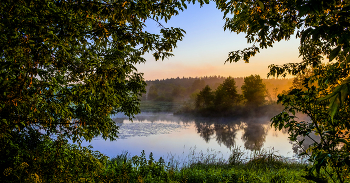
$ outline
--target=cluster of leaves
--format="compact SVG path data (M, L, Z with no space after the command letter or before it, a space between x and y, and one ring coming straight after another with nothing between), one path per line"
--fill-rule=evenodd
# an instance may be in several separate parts
M65 140L61 139L52 140L43 136L35 138L33 137L40 135L38 132L32 132L31 136L27 135L22 138L17 136L17 146L6 146L6 150L1 152L1 157L7 157L5 158L1 158L1 165L4 169L0 176L2 182L71 182L77 182L92 181L98 179L103 172L108 157L101 154L101 153L91 150L91 147L83 147L69 143Z
M285 107L284 111L273 118L272 123L277 129L287 128L291 140L297 142L302 149L302 153L299 155L306 155L310 156L310 160L314 166L310 168L308 178L317 182L324 181L327 179L337 179L342 182L349 178L350 159L349 132L350 124L343 121L349 121L349 107L345 105L342 105L337 112L337 115L333 116L329 114L329 102L326 100L320 100L320 97L329 95L331 91L327 90L328 86L321 83L318 85L312 84L312 80L317 79L317 77L326 77L327 72L323 72L330 67L330 65L317 68L310 77L300 77L299 80L303 81L303 85L294 87L286 94L279 96L279 100ZM296 116L299 111L306 114L310 117L310 121L299 121ZM304 147L303 143L306 138L311 139L314 143L309 147ZM323 180L321 180L321 169L325 175ZM314 139L312 135L317 134L320 139Z
M121 1L73 1L39 0L21 1L6 0L1 2L0 11L0 139L1 145L0 151L2 155L0 172L2 173L19 160L28 163L25 159L26 154L33 154L24 142L31 138L35 142L42 141L41 135L35 134L45 134L48 139L52 135L57 135L62 139L71 139L75 142L82 139L90 140L95 136L100 135L105 139L113 140L117 138L118 126L111 120L110 115L121 112L130 117L139 112L139 98L145 90L145 84L142 73L137 72L135 64L145 62L143 54L152 51L156 60L171 56L171 51L184 36L184 30L177 28L166 28L161 26L159 33L155 34L144 31L145 20L153 20L157 22L162 19L166 21L187 7L184 1L135 1L131 0ZM40 153L36 157L45 155Z
M108 162L106 166L106 170L104 173L104 177L106 177L105 181L118 182L169 182L171 173L167 172L165 163L164 159L161 158L157 161L154 160L152 152L149 155L149 159L147 159L144 151L142 151L140 156L134 156L131 158L128 157L127 153L119 155Z
M2 18L0 22L1 32L0 50L2 50L0 58L1 63L0 74L1 99L0 116L2 138L15 129L19 132L31 128L38 128L43 129L48 133L61 133L76 140L80 135L89 140L95 135L101 134L103 138L116 139L117 127L110 118L110 114L122 112L129 116L139 112L138 105L138 98L141 92L145 92L145 83L140 72L138 74L134 65L146 61L142 56L145 52L153 51L156 59L167 57L178 41L182 39L184 31L178 28L162 28L159 35L143 31L146 19L168 19L184 8L184 3L169 1L165 2L113 1L48 1L27 1L23 3L12 1L3 1L0 9Z
M256 1L236 0L216 0L217 7L225 12L226 22L224 28L238 33L245 32L248 43L253 43L252 47L242 50L230 52L227 62L236 62L241 59L248 62L250 57L255 55L261 49L272 47L274 43L283 40L287 40L294 35L300 39L299 53L302 58L301 63L289 63L282 65L269 65L270 71L269 76L285 76L289 74L300 76L311 70L311 76L304 79L302 88L294 88L284 95L279 96L279 100L285 107L284 111L272 119L272 125L281 129L286 127L289 131L290 139L302 145L303 140L299 141L297 137L305 138L311 134L319 135L320 141L315 140L313 145L304 149L304 153L310 153L310 160L313 164L308 178L320 182L320 172L325 172L325 176L334 181L344 182L347 178L349 167L349 148L350 142L348 133L349 127L348 111L349 105L349 62L350 58L349 25L349 15L350 5L349 1L323 1L313 0L309 1L299 0L294 1L284 0L279 1L263 0ZM310 121L296 121L297 112L305 113L310 117ZM325 56L330 60L326 65L321 62ZM231 19L227 14L235 14Z

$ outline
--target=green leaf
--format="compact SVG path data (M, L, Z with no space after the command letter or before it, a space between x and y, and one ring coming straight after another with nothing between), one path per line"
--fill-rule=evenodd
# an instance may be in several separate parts
M303 5L305 6L302 6L299 8L299 12L298 16L301 17L302 17L307 14L310 9L308 5Z
M264 6L263 2L259 1L258 2L258 3L260 7L262 10L263 12L264 10Z
M334 49L330 52L329 61L331 62L339 53L341 49L341 46L338 46L338 47Z
M308 35L312 30L313 32L313 27L312 29L311 27L303 31L301 35L301 39L300 42L303 43L305 42L306 37L308 37Z
M339 95L336 95L332 97L330 101L329 107L330 115L333 122L333 119L337 112L339 108L340 102L339 97L340 99Z

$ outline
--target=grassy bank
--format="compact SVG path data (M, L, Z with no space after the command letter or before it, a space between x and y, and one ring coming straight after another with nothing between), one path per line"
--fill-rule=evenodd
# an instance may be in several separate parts
M229 182L267 182L311 182L301 176L305 175L304 169L307 165L293 161L289 161L273 154L274 153L257 153L248 160L240 159L242 154L238 150L231 155L230 160L224 161L214 161L205 157L200 159L199 161L188 163L183 168L178 168L169 163L165 163L163 159L155 161L151 153L147 159L145 153L128 159L127 154L120 155L114 158L107 164L107 168L104 175L105 181L118 182L171 182L175 183L186 182L191 182L195 183L200 182L210 183Z
M309 165L293 161L287 159L276 155L272 152L261 151L257 151L248 158L240 149L233 149L230 157L225 160L214 154L193 153L179 166L179 162L176 162L176 158L165 161L161 157L158 161L154 159L152 153L147 155L142 151L140 156L135 156L131 157L126 153L117 156L111 159L95 151L90 150L91 147L83 148L60 141L61 145L58 150L56 146L52 146L55 142L50 141L42 145L46 146L40 150L43 156L38 156L31 160L29 156L21 162L15 166L6 168L0 178L1 182L30 182L43 183L48 182L52 183L59 182L100 182L135 183L156 183L160 182L177 183L230 183L259 182L263 183L278 182L313 182L302 177L307 175L305 168Z

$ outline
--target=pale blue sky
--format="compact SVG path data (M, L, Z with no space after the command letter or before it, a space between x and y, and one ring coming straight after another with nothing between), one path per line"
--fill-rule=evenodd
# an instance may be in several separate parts
M262 78L266 78L268 70L268 65L273 64L280 64L300 61L298 50L299 41L294 37L290 40L277 43L271 49L263 50L253 58L252 58L248 64L243 61L236 63L228 63L224 64L229 52L244 48L250 46L247 42L244 34L239 34L232 32L224 31L223 27L224 23L223 17L223 13L217 10L213 2L200 8L199 4L191 5L183 12L169 20L165 27L180 27L186 31L183 41L177 43L177 47L173 51L174 56L162 61L155 61L151 54L144 55L147 61L145 64L137 65L138 71L144 73L144 79L149 80L182 77L195 77L219 75L223 76L242 77L254 74L259 74ZM156 23L152 21L148 21L146 30L153 33L159 30Z

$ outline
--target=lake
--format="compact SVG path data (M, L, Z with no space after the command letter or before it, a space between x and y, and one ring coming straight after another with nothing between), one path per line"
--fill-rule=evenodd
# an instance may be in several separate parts
M156 160L161 157L167 160L174 158L178 161L185 162L189 159L195 156L200 157L204 155L213 155L219 158L228 159L233 148L239 148L244 151L247 158L254 152L263 150L277 154L291 159L295 159L297 150L289 140L286 130L279 131L270 126L270 120L272 116L262 116L256 117L252 116L244 118L207 118L178 116L171 113L153 113L143 112L135 116L132 123L125 115L116 115L111 118L119 125L119 138L115 141L104 140L99 138L94 138L90 143L86 142L82 145L93 145L93 150L97 150L106 155L112 158L127 151L130 156L141 155L141 151L144 150L147 156L152 152Z

